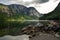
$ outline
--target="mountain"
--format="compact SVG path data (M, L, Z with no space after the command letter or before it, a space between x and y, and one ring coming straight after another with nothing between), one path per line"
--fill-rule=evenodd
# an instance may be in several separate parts
M21 14L22 13L25 15L35 16L39 17L41 15L34 7L30 7L28 8L22 5L14 4L10 5L9 4L9 8L13 11L11 12L15 13L13 12Z
M7 6L9 7L11 12L14 13L22 14L26 14L27 16L27 7L26 7L22 5L14 4L9 5Z
M28 16L28 20L30 18L34 19L38 19L41 15L34 7L29 7L29 8L23 5L16 4L6 5L0 3L0 15L2 13L7 14L5 15L9 17L10 15L10 17L13 16L15 17L16 16L26 15L23 17Z
M59 3L55 10L47 14L44 14L41 18L40 16L39 20L60 20L60 3Z
M32 17L34 15L38 17L42 16L42 14L40 14L34 7L30 7L28 8L28 12Z

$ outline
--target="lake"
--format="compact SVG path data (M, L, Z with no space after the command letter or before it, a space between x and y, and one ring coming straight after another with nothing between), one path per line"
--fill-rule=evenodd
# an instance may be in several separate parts
M5 35L7 36L0 37L0 40L29 40L28 35L23 35L15 36Z

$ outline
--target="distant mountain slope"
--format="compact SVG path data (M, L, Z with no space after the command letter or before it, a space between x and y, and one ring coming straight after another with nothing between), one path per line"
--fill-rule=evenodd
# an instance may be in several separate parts
M59 4L55 10L48 14L44 14L41 18L40 16L40 19L45 20L60 20L60 2Z
M30 7L28 8L26 6L23 5L19 5L19 4L4 5L4 4L0 4L0 15L2 13L3 14L3 13L6 14L6 16L8 16L8 17L10 16L11 17L14 16L15 17L16 16L26 15L24 17L27 16L29 20L29 18L32 18L32 19L38 19L41 15L34 7ZM14 15L15 15L15 16Z
M26 14L27 16L27 7L26 7L22 5L14 4L9 5L7 6L9 7L11 12L14 13L22 15L20 14Z
M33 7L29 7L27 12L32 16L35 15L33 16L41 17L43 15L41 14Z

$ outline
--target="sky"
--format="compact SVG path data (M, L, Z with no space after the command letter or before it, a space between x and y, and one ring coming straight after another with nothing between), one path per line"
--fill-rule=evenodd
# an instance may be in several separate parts
M0 0L0 3L7 4L5 5L14 4L19 4L23 5L27 7L32 7L36 8L36 9L39 13L46 14L54 10L58 5L60 1L60 0Z

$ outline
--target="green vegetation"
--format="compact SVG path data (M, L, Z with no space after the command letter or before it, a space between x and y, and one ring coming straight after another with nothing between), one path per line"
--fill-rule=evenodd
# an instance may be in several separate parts
M35 16L31 16L22 14L21 15L17 13L12 13L12 16L11 14L7 14L9 13L1 10L4 9L5 7L1 5L0 6L0 36L9 35L7 34L16 35L18 34L18 31L19 33L21 29L26 26L33 23L24 21L25 20L30 20L39 19ZM7 8L7 7L6 6L6 8ZM1 8L2 8L3 9L1 9ZM6 10L7 12L7 9Z
M60 12L56 12L54 13L46 14L39 19L46 20L60 20Z
M9 34L13 35L17 35L18 30L19 31L24 27L30 24L31 24L31 22L27 22L23 21L25 20L30 17L26 17L22 16L15 18L17 17L6 17L5 15L1 17L0 18L0 36L6 35Z

